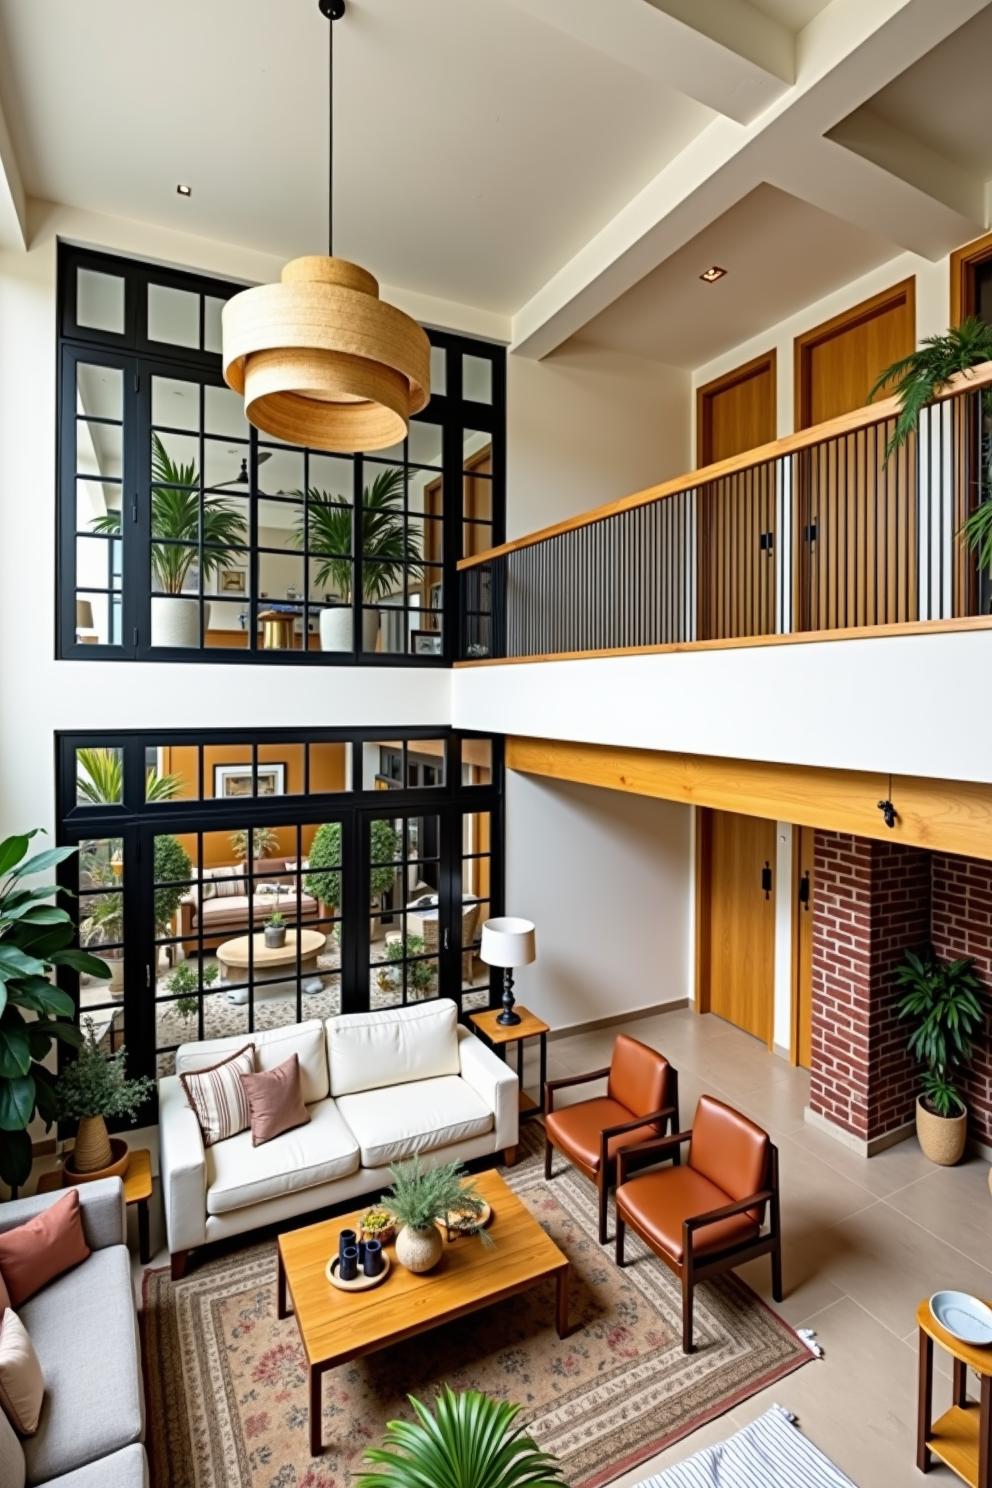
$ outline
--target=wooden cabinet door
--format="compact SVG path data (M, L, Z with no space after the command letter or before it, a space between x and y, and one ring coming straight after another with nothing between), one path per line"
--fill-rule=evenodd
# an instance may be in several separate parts
M709 809L702 814L700 840L699 911L700 919L700 1010L714 1013L771 1046L773 1032L775 911L774 884L776 829L775 822Z

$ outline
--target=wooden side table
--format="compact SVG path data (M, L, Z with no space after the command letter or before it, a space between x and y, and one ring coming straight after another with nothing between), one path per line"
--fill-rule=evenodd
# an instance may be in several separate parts
M507 1045L517 1042L517 1069L520 1092L519 1099L521 1120L543 1115L547 1072L547 1037L551 1026L517 1002L515 1008L521 1022L511 1025L499 1024L500 1008L469 1014L469 1021L482 1038L502 1059L507 1060ZM539 1099L535 1101L524 1091L524 1041L537 1036L540 1041Z
M931 1312L928 1299L918 1305L919 1363L917 1466L922 1473L929 1471L934 1455L972 1488L992 1488L992 1347L976 1347L957 1340L938 1324ZM933 1352L935 1343L951 1355L953 1362L952 1405L936 1422L932 1422ZM980 1394L978 1402L968 1397L967 1373L969 1367L980 1375Z
M150 1151L146 1149L130 1150L128 1169L123 1180L126 1206L137 1205L139 1242L139 1256L142 1263L147 1265L150 1261L149 1201L153 1191L153 1186ZM71 1185L64 1185L62 1170L58 1168L44 1173L39 1180L37 1186L37 1193L49 1192Z

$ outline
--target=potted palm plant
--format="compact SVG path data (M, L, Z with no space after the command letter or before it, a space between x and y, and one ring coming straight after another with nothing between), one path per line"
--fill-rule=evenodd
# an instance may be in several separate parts
M306 514L299 517L294 540L298 547L307 546L311 557L320 560L312 577L312 587L332 592L340 603L320 611L321 646L324 651L352 650L352 611L354 562L352 506L344 497L332 495L317 488L308 488ZM417 577L422 571L420 543L416 533L408 529L403 509L404 471L399 467L380 472L363 492L361 519L362 586L364 604L375 605L404 587L404 570ZM362 651L374 652L380 623L377 609L365 609L362 620Z
M383 1446L367 1450L365 1459L374 1469L358 1478L357 1488L423 1488L426 1483L438 1488L559 1488L563 1481L560 1467L517 1422L521 1406L493 1399L473 1390L456 1393L446 1386L437 1397L433 1412L413 1396L408 1397L416 1421L389 1421Z
M126 1071L126 1051L124 1046L106 1056L98 1044L95 1021L91 1017L84 1020L85 1035L76 1057L63 1071L58 1080L55 1092L57 1112L60 1119L77 1119L78 1125L74 1148L64 1165L65 1178L71 1183L91 1181L102 1177L121 1176L126 1172L129 1155L126 1140L108 1135L106 1119L126 1117L134 1122L142 1105L155 1091L154 1081L146 1077L128 1078Z
M925 338L915 351L893 363L879 374L868 395L869 402L883 391L897 396L900 407L888 448L889 455L907 440L916 428L921 411L952 378L992 359L992 327L975 316L968 316L961 324L942 333ZM981 421L978 469L974 480L976 500L972 511L960 527L958 535L975 554L980 571L990 578L989 594L992 599L992 389L985 387L981 394Z
M930 1159L941 1165L955 1165L964 1153L967 1131L967 1108L960 1092L960 1071L971 1057L974 1037L985 1021L979 994L981 986L973 970L974 962L966 958L944 963L927 950L922 956L910 951L896 971L896 984L905 990L898 1004L899 1018L914 1020L915 1026L907 1044L912 1055L925 1067L916 1106L916 1129L921 1148Z
M443 1254L444 1244L438 1224L454 1214L483 1219L488 1205L470 1181L466 1169L457 1161L433 1167L424 1167L419 1155L390 1169L393 1187L381 1202L393 1215L399 1227L395 1244L397 1258L406 1269L417 1274L432 1270ZM484 1243L492 1244L492 1238L480 1227L477 1232Z
M152 644L158 646L196 647L201 645L198 599L182 595L191 568L199 560L201 584L229 564L236 551L245 545L247 529L243 517L224 497L200 495L198 473L194 463L176 463L170 457L159 435L153 432L151 459L151 568L155 594L151 599ZM94 531L115 536L122 534L122 511L113 509L92 520ZM204 606L204 627L209 625L209 605Z
M257 861L271 856L278 845L278 837L275 830L264 826L252 828L250 841L253 859ZM249 852L249 829L241 829L231 834L232 850L237 861L246 863Z

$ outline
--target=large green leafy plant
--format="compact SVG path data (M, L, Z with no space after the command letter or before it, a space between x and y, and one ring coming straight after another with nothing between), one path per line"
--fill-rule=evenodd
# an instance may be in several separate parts
M868 395L869 402L882 391L896 395L900 408L886 453L891 454L907 440L916 428L921 411L954 376L992 359L992 328L976 316L969 316L959 325L943 333L926 337L915 351L893 363L879 374ZM980 445L979 494L984 496L960 527L959 535L976 555L980 567L992 574L992 435L989 425L992 415L992 389L986 387L981 392L982 426Z
M194 463L176 463L170 457L159 435L153 432L151 459L151 530L152 536L151 563L155 588L171 595L180 595L191 568L199 559L202 579L209 578L227 565L246 540L248 526L240 513L226 498L205 495L201 502L198 473ZM93 519L92 526L97 533L118 536L122 533L123 513L119 510L111 510ZM202 522L202 552L199 546Z
M420 541L416 532L407 527L403 511L404 471L398 467L380 472L364 491L361 515L361 550L363 557L363 598L373 603L383 599L402 587L404 567L414 576L422 572ZM344 602L351 602L354 569L352 537L353 510L349 501L314 487L308 489L306 514L299 516L294 541L301 549L306 543L312 558L321 560L313 573L312 587L332 589ZM301 490L291 493L302 498Z
M307 893L330 907L341 907L341 858L342 852L341 823L324 823L315 833L308 855L309 868L304 884ZM399 855L400 841L399 833L389 820L377 819L372 822L370 832L370 850L373 866L370 870L369 884L371 897L376 900L392 887L397 870L395 864Z
M146 1077L128 1078L126 1071L126 1050L123 1045L111 1054L104 1054L98 1043L94 1020L88 1017L84 1021L85 1032L76 1057L64 1069L56 1084L56 1104L58 1118L80 1120L90 1117L135 1119L144 1103L155 1091L154 1081Z
M563 1483L561 1470L553 1457L543 1451L518 1422L520 1406L490 1398L474 1390L456 1393L446 1386L437 1397L433 1411L414 1397L408 1397L416 1419L412 1422L397 1420L388 1422L383 1446L367 1450L366 1459L375 1469L359 1478L356 1488L555 1488Z
M82 1039L74 1023L75 1007L72 998L51 983L50 971L62 965L103 980L111 975L106 963L83 951L72 949L74 930L70 914L57 903L49 902L61 892L51 883L30 887L25 880L52 869L73 854L74 848L54 848L27 857L34 831L0 841L0 1178L12 1188L22 1186L31 1171L32 1151L28 1129L37 1115L49 1129L58 1114L55 1090L56 1074L43 1063L58 1043L78 1047Z
M960 1071L971 1057L975 1036L984 1023L985 1014L979 997L981 985L973 971L973 961L967 958L943 963L930 952L921 955L910 951L896 971L896 984L905 990L898 1003L899 1018L913 1020L915 1025L908 1041L909 1052L924 1067L921 1089L925 1104L937 1115L950 1118L966 1109L959 1088Z

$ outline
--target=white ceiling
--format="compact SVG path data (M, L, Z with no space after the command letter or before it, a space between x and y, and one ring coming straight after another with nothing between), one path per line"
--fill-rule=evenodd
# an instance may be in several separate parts
M712 118L709 109L541 25L502 0L352 0L336 32L336 251L367 264L384 282L497 311L513 312ZM326 23L311 0L0 0L0 90L27 194L290 256L324 249L326 241ZM180 180L194 187L188 201L175 195Z
M587 324L578 338L584 343L643 356L674 365L695 368L893 256L891 243L767 184L759 186ZM702 282L698 276L712 264L726 268L727 276L711 284Z

